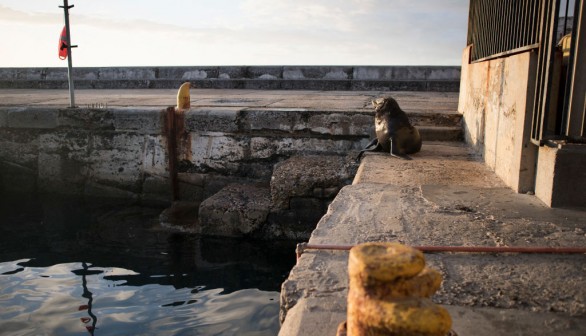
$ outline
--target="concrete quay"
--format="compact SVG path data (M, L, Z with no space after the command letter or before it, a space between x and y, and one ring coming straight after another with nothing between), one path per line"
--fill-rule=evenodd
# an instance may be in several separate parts
M466 144L448 137L424 141L423 149L409 161L395 159L383 154L367 153L361 162L353 184L342 188L308 240L312 244L354 244L370 241L397 241L411 245L493 246L586 246L586 217L583 209L550 209L532 195L513 193ZM9 161L14 169L26 168L32 177L39 177L37 169L55 169L64 165L45 165L38 151L46 150L63 160L74 158L87 165L81 172L105 186L119 190L138 181L146 182L166 175L163 147L158 140L161 127L160 110L175 103L176 89L154 90L80 90L76 91L78 109L68 109L67 90L23 90L0 89L0 127L4 130L0 152L0 161ZM457 335L585 335L586 329L586 255L543 255L447 253L426 255L429 264L444 275L444 283L433 299L450 310ZM437 127L456 114L458 94L453 92L371 91L280 91L192 89L192 133L200 133L203 126L194 121L202 117L223 122L214 124L211 136L219 130L235 132L243 119L260 132L270 123L282 135L309 136L319 135L321 139L360 135L346 151L356 151L371 135L371 128L354 125L372 123L371 99L388 94L395 97L420 128ZM281 304L284 321L279 335L334 335L338 324L345 319L347 283L347 251L308 250L301 257L283 286ZM97 127L86 132L95 134L100 122L109 133L128 133L120 138L124 146L137 144L138 148L123 152L138 155L141 165L131 166L137 157L119 158L118 142L99 147L99 160L85 162L89 152L76 141L53 147L53 141L64 139L62 135L91 124ZM140 157L151 142L159 155ZM72 176L48 170L40 177ZM126 169L120 174L118 165L111 169L101 163L118 163ZM22 135L30 131L30 142ZM335 117L327 120L324 113Z
M76 95L77 108L68 108L68 93L63 90L0 90L0 194L50 192L82 197L106 197L145 204L158 203L168 204L175 194L181 205L173 204L172 211L166 212L160 221L196 233L215 235L245 236L267 239L308 239L311 232L340 188L351 182L357 168L355 156L371 139L374 126L370 101L389 92L373 91L277 91L192 89L191 108L175 115L178 130L169 133L166 107L175 105L176 90L77 90ZM456 111L456 93L392 92L403 105L426 140L462 139L461 117ZM168 145L173 137L176 145L172 155ZM178 177L171 188L171 171ZM179 162L172 169L170 157Z
M412 161L399 160L384 154L367 153L362 161L353 183L341 190L312 234L309 245L352 245L373 241L393 241L415 246L515 246L586 247L586 218L584 209L554 209L547 207L532 195L518 194L506 187L500 179L481 162L480 158L461 142L424 143L422 151L414 155ZM586 254L509 254L436 253L426 254L427 264L443 273L442 288L432 299L447 308L453 318L453 329L459 336L522 335L585 335L586 328ZM347 272L348 251L318 250L305 250L282 287L281 298L281 316L284 320L279 335L335 335L338 324L346 320Z

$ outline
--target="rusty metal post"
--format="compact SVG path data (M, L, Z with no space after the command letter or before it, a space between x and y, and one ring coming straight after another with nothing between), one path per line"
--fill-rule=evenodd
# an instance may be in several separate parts
M177 170L178 160L178 137L179 133L184 131L184 114L186 110L190 108L190 94L191 82L185 82L180 87L177 94L177 105L174 107L168 107L166 111L166 121L169 162L168 166L172 195L172 201L174 202L179 200L179 186Z
M172 195L172 201L174 202L179 199L179 188L177 170L177 139L176 132L177 134L176 119L176 111L175 107L171 106L166 109L167 142L168 152L168 166Z

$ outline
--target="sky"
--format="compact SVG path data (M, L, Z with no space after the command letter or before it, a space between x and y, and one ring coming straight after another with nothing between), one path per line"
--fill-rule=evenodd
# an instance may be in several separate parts
M70 16L72 45L79 45L72 52L73 66L202 66L225 65L460 65L462 52L466 44L468 0L180 0L69 0ZM63 0L0 0L0 35L3 46L0 50L0 67L67 67L67 61L59 60L57 48L61 31L64 25Z

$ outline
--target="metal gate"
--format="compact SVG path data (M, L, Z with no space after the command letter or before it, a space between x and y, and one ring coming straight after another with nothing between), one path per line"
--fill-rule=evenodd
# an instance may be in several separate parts
M537 52L537 66L535 70L535 89L531 138L534 143L542 145L549 140L558 140L583 142L586 132L585 117L586 113L584 96L586 55L583 0L470 0L467 44L472 46L470 62L480 62L533 50Z

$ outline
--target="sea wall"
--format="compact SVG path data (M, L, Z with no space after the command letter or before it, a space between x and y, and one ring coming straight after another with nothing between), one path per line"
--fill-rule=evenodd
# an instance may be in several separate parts
M344 90L359 91L368 90L457 92L459 90L460 66L183 66L179 67L85 67L72 69L76 89L122 89L145 88L176 88L185 81L190 81L196 88L239 89L329 90ZM67 68L63 68L0 68L0 88L23 89L68 89Z
M55 100L66 91L34 90L7 90L12 105L0 106L0 198L12 197L16 193L57 193L89 198L101 197L118 199L122 202L163 203L169 207L161 216L161 222L196 233L226 236L250 236L264 238L306 239L340 189L351 182L358 165L357 154L373 137L373 112L368 103L381 92L298 92L260 93L250 90L236 94L237 90L197 90L190 109L179 111L165 105L168 96L144 100L150 90L142 90L126 100L116 99L117 105L91 104L73 108L62 107ZM426 143L437 141L453 141L461 138L460 115L455 112L454 93L395 92L394 96L402 102ZM117 94L112 91L87 90L98 101L107 101ZM27 99L35 92L45 97L39 100ZM429 99L435 101L431 108L425 108ZM134 100L153 106L134 105Z
M146 201L170 200L168 137L165 110L157 107L122 107L95 109L90 108L10 107L0 109L0 164L2 168L0 187L13 191L50 191L82 195L87 194L129 198ZM181 128L177 130L177 154L181 199L200 201L215 193L229 183L245 180L269 182L274 165L294 155L346 155L349 151L358 150L366 144L372 131L372 117L369 111L338 113L288 109L265 111L261 109L230 107L204 107L191 109L177 117Z

